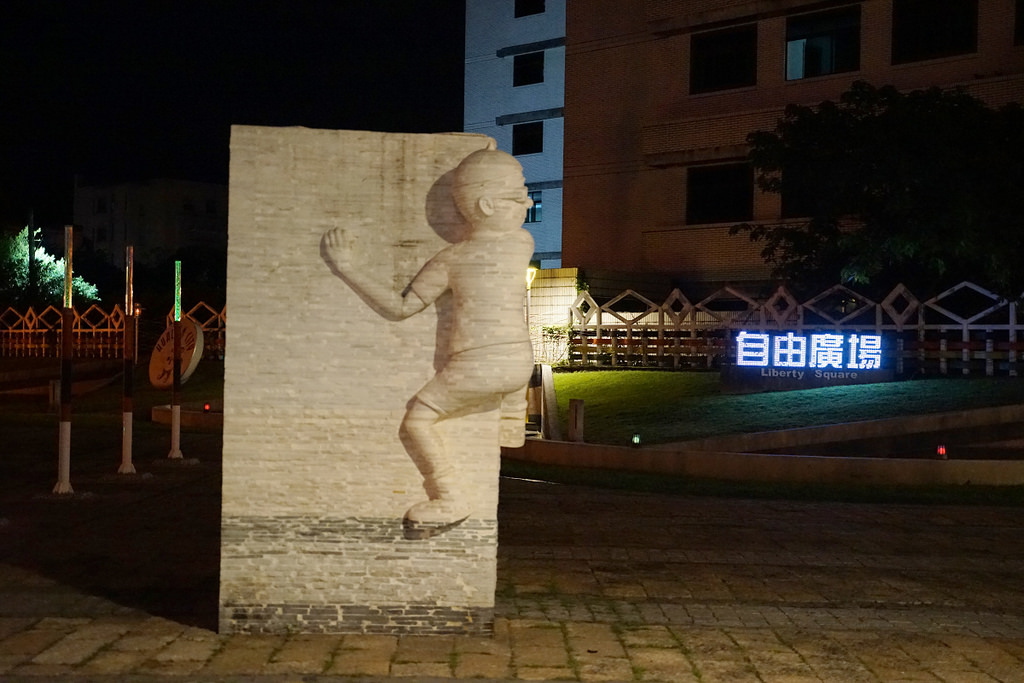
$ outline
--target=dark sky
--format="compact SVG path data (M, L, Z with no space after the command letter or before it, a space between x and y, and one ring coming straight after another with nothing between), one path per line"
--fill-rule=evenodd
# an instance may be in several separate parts
M3 0L0 7L0 227L24 224L31 207L40 225L69 223L74 174L94 180L130 180L161 176L227 182L229 128L231 124L279 125L409 132L461 130L464 54L464 0L46 0Z

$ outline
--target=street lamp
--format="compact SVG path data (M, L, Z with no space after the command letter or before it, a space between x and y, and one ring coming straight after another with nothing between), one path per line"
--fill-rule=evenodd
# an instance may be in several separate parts
M526 269L526 288L527 292L526 299L526 321L529 328L530 321L531 288L531 287L539 269L531 265Z

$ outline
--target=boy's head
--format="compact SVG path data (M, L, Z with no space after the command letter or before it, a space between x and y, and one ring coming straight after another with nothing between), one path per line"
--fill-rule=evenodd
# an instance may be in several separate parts
M525 186L521 165L511 154L495 149L482 149L469 154L455 169L452 188L453 197L459 210L468 221L475 223L495 217L506 219L521 214L516 222L521 226L526 211L532 204Z

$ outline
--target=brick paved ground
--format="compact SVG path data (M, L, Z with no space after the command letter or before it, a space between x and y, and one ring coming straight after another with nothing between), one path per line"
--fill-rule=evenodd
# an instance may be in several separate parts
M95 471L73 476L76 496L58 500L48 494L50 464L20 481L0 480L0 681L32 681L66 679L106 681L194 680L275 681L377 680L381 678L435 679L717 682L1024 681L1024 510L1008 508L784 502L621 493L506 479L502 487L497 618L495 637L285 636L223 636L216 633L219 468L214 457L196 463L176 467L151 458L137 463L143 474L130 480ZM185 445L186 455L212 451L215 439L195 435Z

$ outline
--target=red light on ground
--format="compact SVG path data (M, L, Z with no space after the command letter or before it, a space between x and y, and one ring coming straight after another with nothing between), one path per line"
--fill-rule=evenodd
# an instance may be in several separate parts
M943 445L938 445L936 450L936 454L939 456L944 457L946 456L946 447Z
M203 404L203 411L208 413L211 409L211 403L207 402Z

